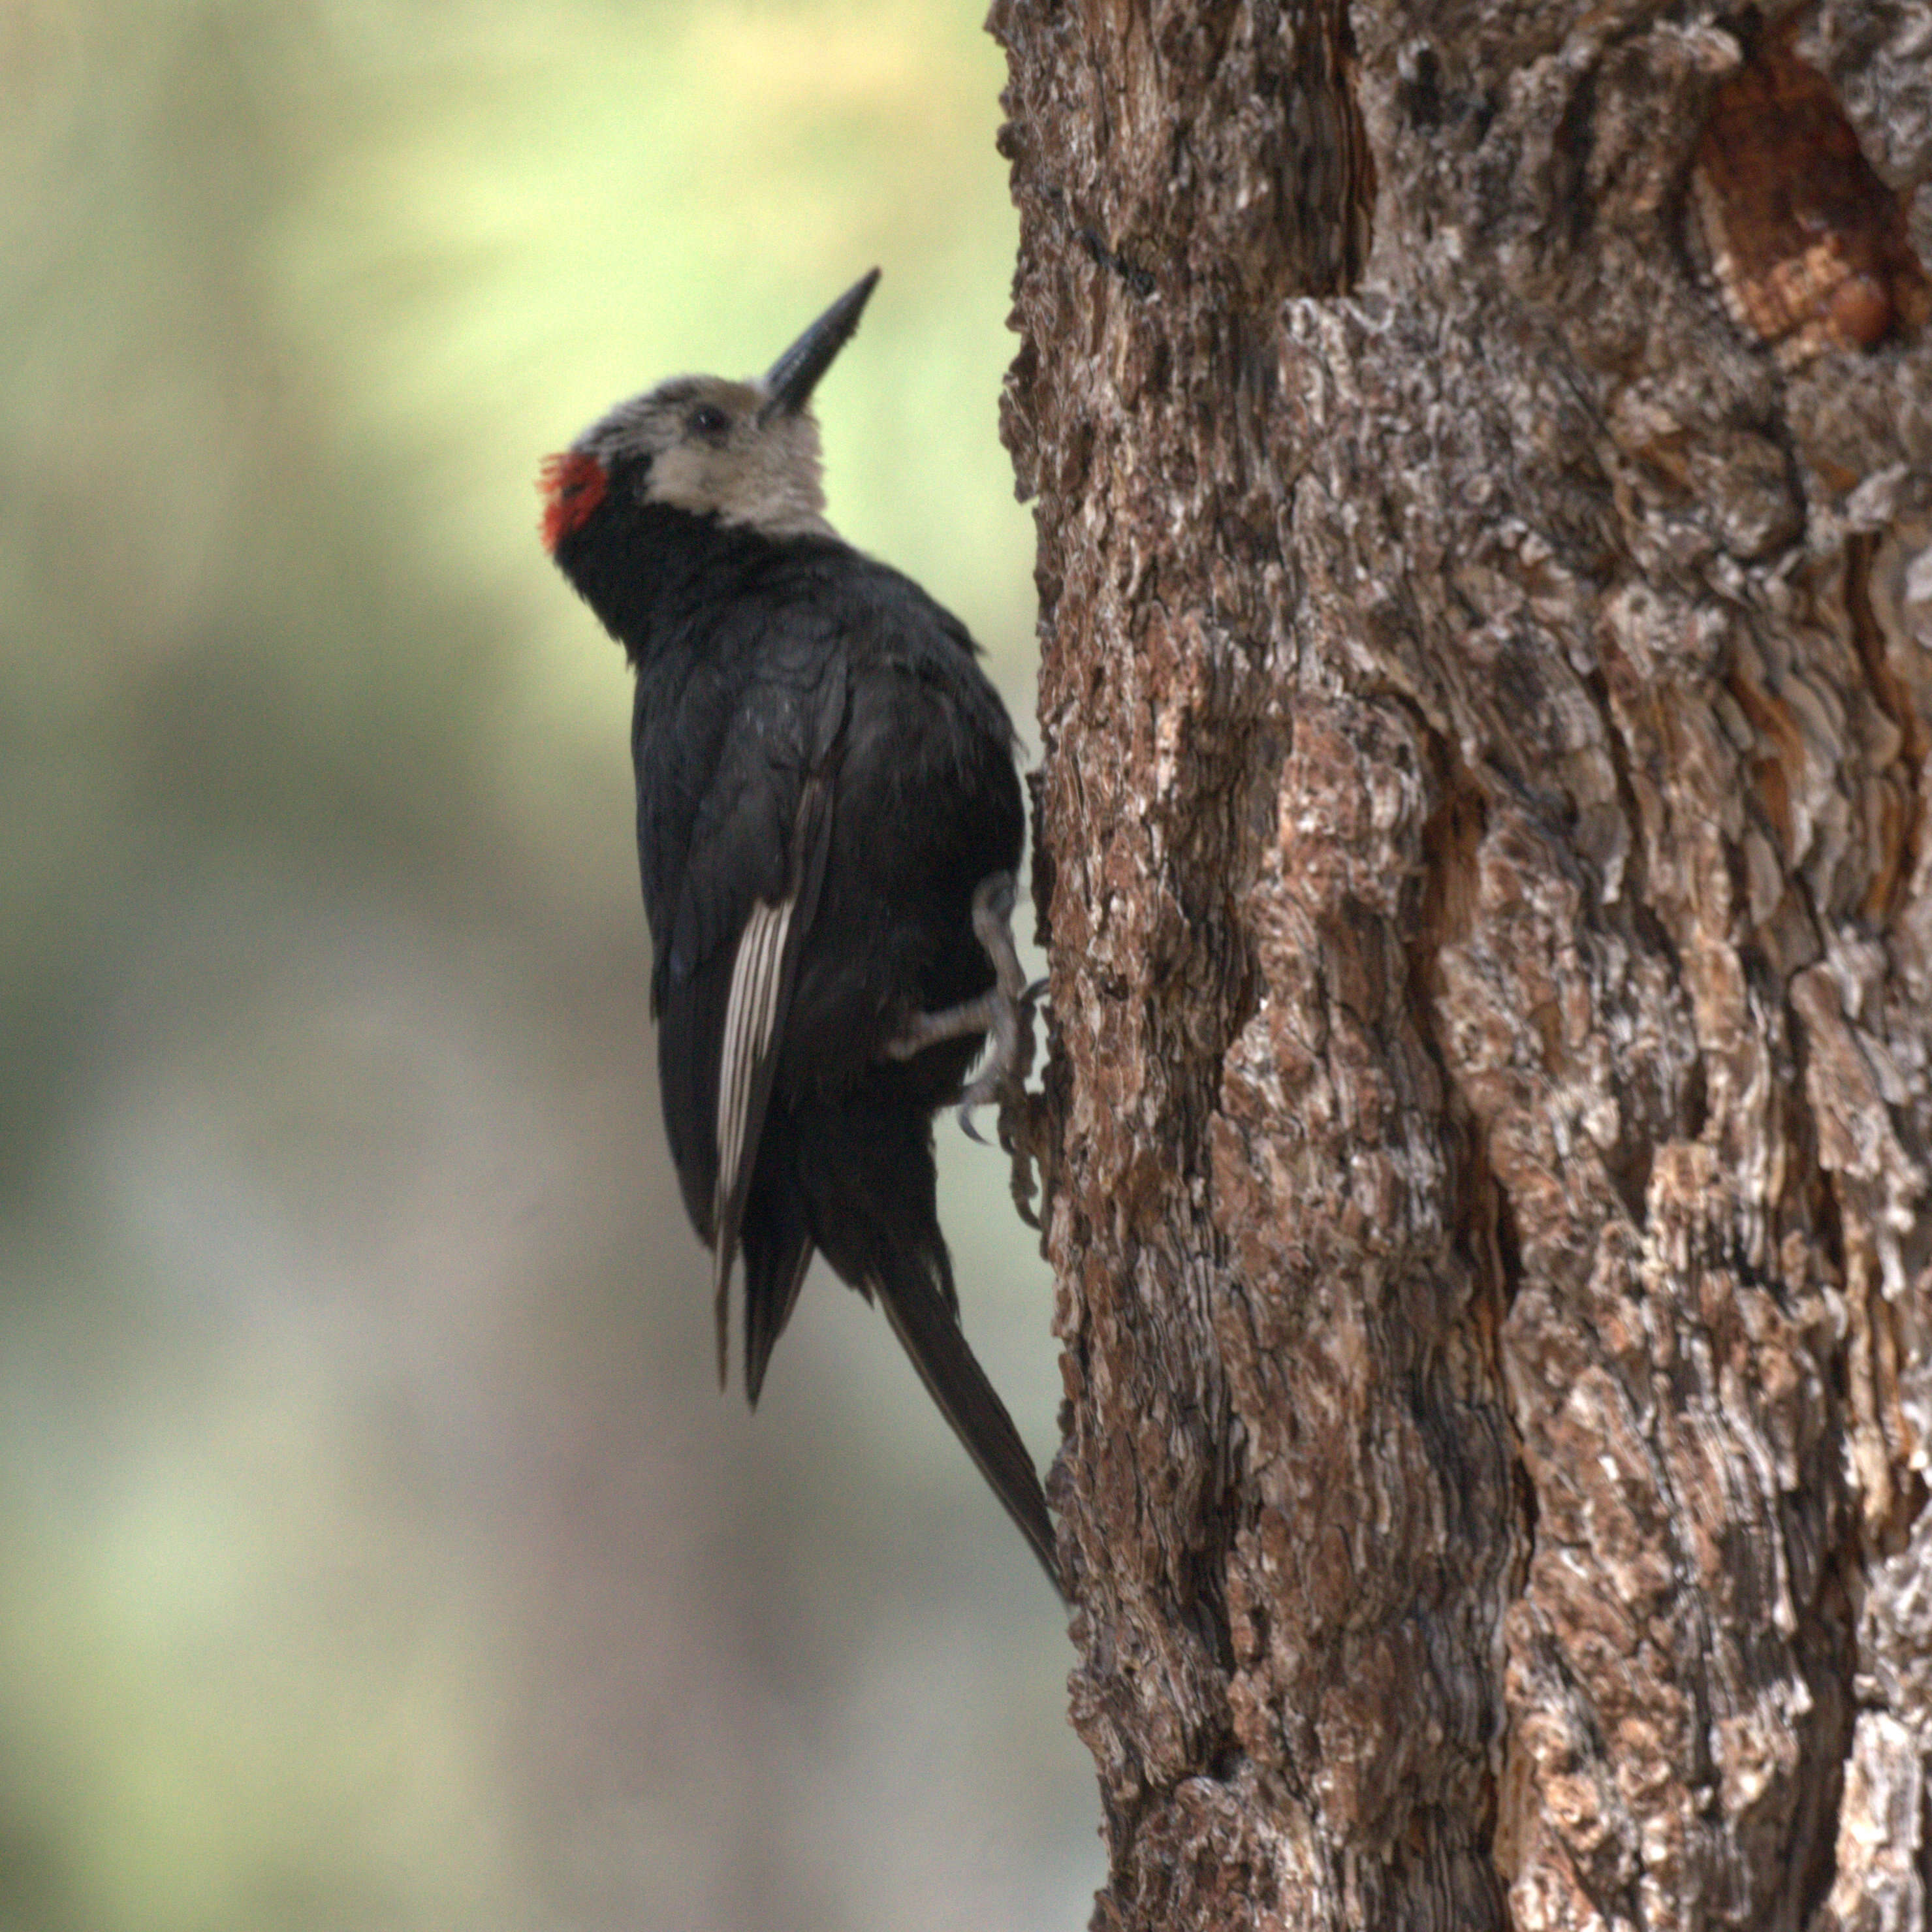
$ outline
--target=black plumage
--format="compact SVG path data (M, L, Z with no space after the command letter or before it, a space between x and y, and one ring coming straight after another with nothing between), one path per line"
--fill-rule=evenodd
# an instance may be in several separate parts
M688 1214L715 1254L719 1376L725 1375L733 1263L742 1256L746 1390L754 1404L813 1252L884 1310L928 1390L1058 1586L1052 1529L1031 1458L962 1334L950 1262L937 1216L932 1118L959 1094L983 1038L995 970L973 928L976 891L1018 865L1024 823L1011 724L965 628L908 578L845 544L824 521L810 392L856 324L876 271L814 324L760 382L677 378L613 410L546 467L545 537L558 564L626 652L637 674L632 734L640 873L655 958L652 985L664 1119Z

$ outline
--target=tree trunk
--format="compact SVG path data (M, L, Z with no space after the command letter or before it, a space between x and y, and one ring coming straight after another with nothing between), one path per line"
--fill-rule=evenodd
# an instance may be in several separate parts
M1052 968L1046 1202L1069 1405L1055 1491L1078 1600L1072 1712L1098 1762L1112 1863L1098 1927L1923 1927L1932 1598L1924 1470L1932 1390L1932 356L1923 341L1932 166L1932 53L1921 7L1838 0L1780 20L1685 8L1240 0L996 0L1022 238L1005 432L1037 515L1042 632L1040 911Z

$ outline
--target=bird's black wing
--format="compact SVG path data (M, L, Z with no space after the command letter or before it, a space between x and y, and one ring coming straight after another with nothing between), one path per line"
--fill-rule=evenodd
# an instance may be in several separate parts
M802 946L816 912L830 835L834 766L847 704L844 655L812 639L769 633L753 647L758 673L736 697L698 801L654 977L662 1091L668 1129L688 1208L712 1246L719 1376L728 1372L730 1282ZM774 1336L810 1258L808 1244L787 1262Z

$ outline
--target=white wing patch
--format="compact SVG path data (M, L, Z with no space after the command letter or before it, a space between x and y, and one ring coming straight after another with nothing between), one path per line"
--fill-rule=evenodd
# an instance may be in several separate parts
M753 1150L746 1146L747 1122L758 1072L770 1048L776 1022L787 935L796 900L790 896L775 904L760 901L754 906L737 944L724 1020L718 1090L716 1132L718 1164L712 1210L721 1259L728 1268L732 1231L724 1228L724 1219L738 1188L741 1164Z

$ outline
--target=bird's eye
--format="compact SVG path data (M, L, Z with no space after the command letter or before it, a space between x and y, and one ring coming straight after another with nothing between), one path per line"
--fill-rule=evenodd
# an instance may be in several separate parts
M715 404L704 404L694 410L689 419L689 428L693 434L716 444L724 441L730 432L730 420L725 411Z

